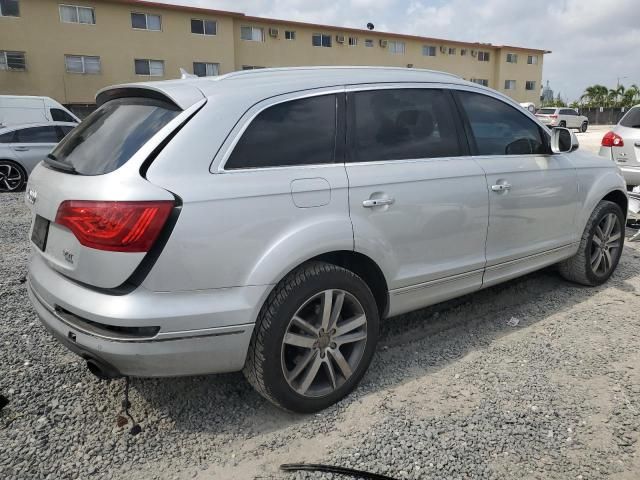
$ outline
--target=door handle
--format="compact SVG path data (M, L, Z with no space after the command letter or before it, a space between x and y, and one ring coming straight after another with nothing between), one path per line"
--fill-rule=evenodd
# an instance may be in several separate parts
M395 202L395 198L379 198L377 199L372 199L364 200L362 203L363 207L367 208L371 208L379 206L391 205Z
M27 151L30 149L27 147L13 147L14 151Z
M492 185L491 188L492 191L497 192L509 191L512 187L512 185L507 183L503 183L505 184L500 184Z

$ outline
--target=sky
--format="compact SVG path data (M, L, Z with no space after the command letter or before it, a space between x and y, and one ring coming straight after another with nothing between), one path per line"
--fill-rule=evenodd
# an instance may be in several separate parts
M598 83L614 88L619 80L622 85L640 84L640 1L636 0L344 0L336 1L290 0L154 0L160 2L234 11L250 15L294 20L348 27L365 28L366 22L373 22L377 30L472 42L485 42L549 50L554 53L544 56L543 84L549 79L551 88L569 102L578 99L587 86Z

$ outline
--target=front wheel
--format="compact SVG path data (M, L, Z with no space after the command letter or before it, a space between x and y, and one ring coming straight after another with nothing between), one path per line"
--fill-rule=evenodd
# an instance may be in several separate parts
M0 160L0 192L10 192L19 191L24 188L27 178L25 171L18 165L11 161L5 160Z
M336 265L319 262L311 262L296 269L278 284L265 303L257 320L243 373L258 392L280 408L302 413L309 413L324 409L344 397L356 387L370 364L378 338L379 316L375 300L366 283L352 272Z
M578 253L573 257L559 264L559 270L562 276L568 280L588 286L595 286L606 282L615 270L620 259L624 243L624 216L620 207L615 203L608 201L601 201L594 210L588 221L580 242Z
M586 121L582 123L580 130L583 134L584 133L587 131L588 127L588 121L587 123Z

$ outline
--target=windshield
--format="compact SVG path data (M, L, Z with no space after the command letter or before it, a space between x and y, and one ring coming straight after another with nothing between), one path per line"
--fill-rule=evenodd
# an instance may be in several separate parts
M543 108L545 109L541 109L536 113L539 114L555 114L556 110L557 109Z
M50 158L57 164L68 165L70 170L82 175L97 175L109 173L123 165L157 132L180 113L180 109L169 103L147 98L123 98L110 101L102 105L69 134L53 151Z
M640 107L635 107L630 110L627 113L620 121L620 125L625 127L632 128L640 128Z

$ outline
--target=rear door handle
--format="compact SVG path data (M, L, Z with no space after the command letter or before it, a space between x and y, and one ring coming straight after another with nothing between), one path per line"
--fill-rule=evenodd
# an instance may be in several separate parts
M505 184L499 184L493 185L491 186L491 190L495 192L509 191L512 187L512 185L507 183L503 183Z
M395 202L395 198L379 198L377 199L372 199L364 200L362 203L363 207L367 208L371 208L379 206L391 205Z
M23 147L17 146L19 147L13 147L14 151L27 151L30 149L27 147Z

